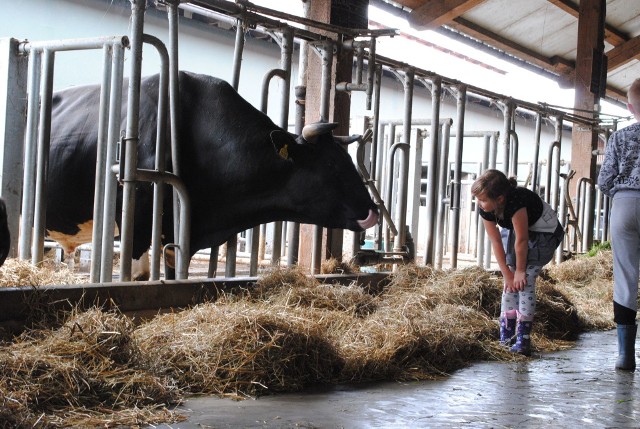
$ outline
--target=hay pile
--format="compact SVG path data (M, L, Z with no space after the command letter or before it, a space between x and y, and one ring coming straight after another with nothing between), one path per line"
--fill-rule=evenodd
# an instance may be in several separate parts
M347 286L321 284L298 269L277 270L263 276L254 288L182 311L161 315L136 326L125 315L97 310L72 314L62 327L30 331L0 349L0 421L10 422L2 427L133 426L181 419L166 408L187 394L212 394L237 398L254 397L270 393L299 391L316 384L355 383L378 380L421 380L443 376L476 360L520 360L528 358L511 354L496 344L502 279L478 268L447 271L409 265L389 276L389 283L370 291L354 284ZM603 252L586 262L580 258L549 268L539 280L537 321L533 339L536 353L569 346L581 331L611 327L611 253Z
M56 267L51 261L44 261L38 266L32 265L30 261L8 258L0 269L0 287L31 286L55 285L68 284L79 284L87 281L76 274L65 266Z
M136 410L144 410L144 422L167 421L172 415L165 409L157 409L163 404L175 402L178 398L178 389L172 380L160 377L144 369L144 361L141 357L141 350L132 337L134 328L131 320L118 314L94 309L78 314L71 314L65 324L58 329L28 331L0 351L0 417L1 427L83 427L103 424L106 417L113 425L128 424L141 420Z

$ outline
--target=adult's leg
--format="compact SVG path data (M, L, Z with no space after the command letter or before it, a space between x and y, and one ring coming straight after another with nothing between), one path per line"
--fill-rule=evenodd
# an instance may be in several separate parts
M635 342L637 330L635 319L637 311L638 284L640 252L640 194L626 192L615 196L611 212L611 231L613 254L614 291L613 295L614 305L614 320L617 324L618 352L615 368L625 370L635 370Z

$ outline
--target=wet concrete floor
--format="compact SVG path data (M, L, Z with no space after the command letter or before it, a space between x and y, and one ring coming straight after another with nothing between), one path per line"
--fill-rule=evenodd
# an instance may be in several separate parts
M239 401L207 397L190 398L178 409L189 417L188 421L159 427L189 429L232 428L324 428L331 429L408 428L640 428L640 373L619 372L613 369L617 352L616 331L584 333L572 350L534 355L529 361L516 363L480 362L458 371L444 380L420 382L384 383L354 386L338 386L329 390L262 397L258 399Z

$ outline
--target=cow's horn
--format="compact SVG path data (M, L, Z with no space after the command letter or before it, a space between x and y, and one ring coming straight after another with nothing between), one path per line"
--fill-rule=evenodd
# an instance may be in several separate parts
M354 142L359 140L362 136L360 135L353 135L349 136L334 136L334 139L338 141L343 145L347 145Z
M316 123L305 125L302 131L302 137L307 141L311 141L316 137L322 134L327 133L331 131L336 128L340 124L336 123L327 123L320 122Z

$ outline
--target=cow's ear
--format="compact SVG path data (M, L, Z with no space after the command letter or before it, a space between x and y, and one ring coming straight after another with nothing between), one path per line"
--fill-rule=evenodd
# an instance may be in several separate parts
M270 132L270 138L277 154L283 159L288 160L289 158L289 148L291 144L296 144L296 141L291 134L283 130L277 129Z

